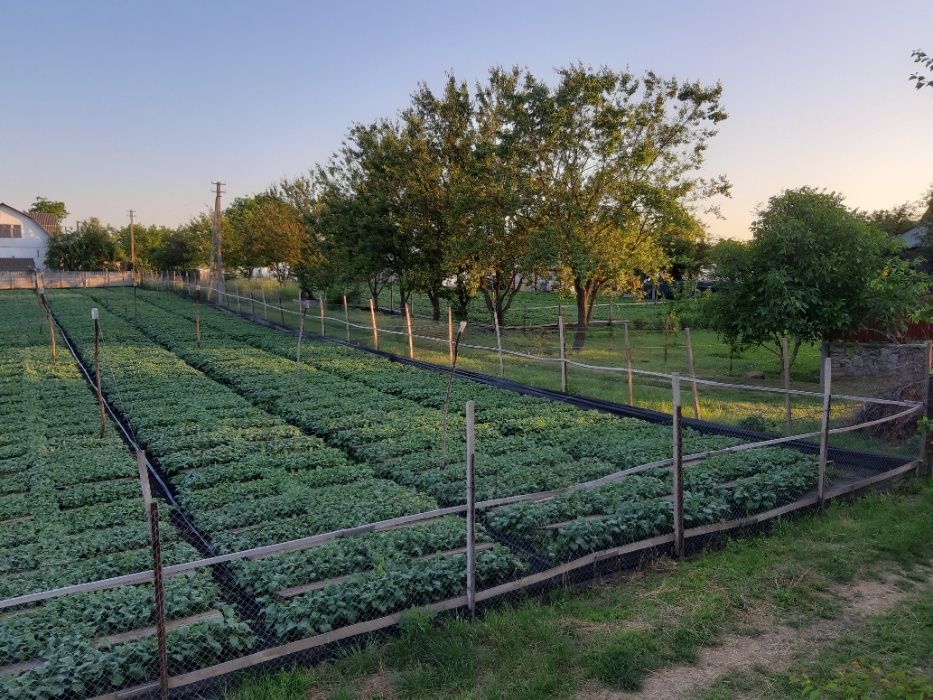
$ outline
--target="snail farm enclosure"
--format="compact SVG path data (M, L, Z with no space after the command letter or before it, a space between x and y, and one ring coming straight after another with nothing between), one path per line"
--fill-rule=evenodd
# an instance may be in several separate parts
M601 381L632 385L633 372L670 397L671 412L658 412L525 387L471 371L453 372L459 352L452 330L413 332L411 316L379 316L377 309L274 304L252 298L208 299L185 283L160 290L149 284L139 288L16 290L0 292L0 617L0 696L31 698L135 697L195 691L209 696L236 672L265 664L314 661L345 641L391 627L412 607L438 612L464 610L548 586L590 581L659 551L682 555L776 518L924 467L927 437L906 447L870 439L883 427L915 422L928 409L929 396L872 398L834 391L829 368L822 391L734 385L690 375L587 365L560 354L548 359L565 372L603 372ZM743 391L788 412L783 434L699 421L698 385L702 391ZM488 347L467 333L461 343L493 358L492 368L523 353L506 351L498 327ZM403 358L370 351L352 341L397 337ZM414 337L428 348L417 362ZM929 393L928 364L921 384Z

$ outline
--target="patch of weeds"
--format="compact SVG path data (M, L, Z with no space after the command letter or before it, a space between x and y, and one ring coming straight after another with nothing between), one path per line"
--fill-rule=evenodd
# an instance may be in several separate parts
M645 674L659 664L660 645L651 632L630 630L612 636L599 645L586 659L586 666L589 674L608 686L619 689L633 691L639 690Z

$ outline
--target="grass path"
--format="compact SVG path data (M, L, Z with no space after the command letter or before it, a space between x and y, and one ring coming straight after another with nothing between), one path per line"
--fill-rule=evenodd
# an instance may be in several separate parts
M641 571L577 592L559 591L544 599L528 599L485 611L474 621L455 616L438 623L421 613L408 615L395 639L362 646L315 668L251 677L227 695L232 700L312 698L528 698L629 697L621 693L657 693L679 677L691 679L686 696L711 698L799 696L809 682L816 688L834 682L838 665L847 670L861 648L880 651L861 660L869 670L877 660L880 670L866 680L882 686L890 674L919 684L929 669L884 665L885 654L870 641L886 626L870 617L885 610L877 601L894 606L884 615L901 613L902 639L929 637L931 614L919 615L915 594L929 598L929 564L933 557L933 484L912 482L894 492L866 496L854 502L834 504L821 513L780 523L770 532L682 562L660 559ZM825 646L850 633L856 641L840 650ZM751 658L768 654L775 663L756 666Z

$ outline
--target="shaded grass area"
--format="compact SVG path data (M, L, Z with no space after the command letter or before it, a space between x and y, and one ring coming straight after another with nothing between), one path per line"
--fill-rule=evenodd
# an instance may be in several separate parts
M873 617L843 635L827 648L798 658L787 671L775 672L760 668L747 672L730 674L721 679L704 694L704 700L727 700L752 695L764 698L809 697L845 700L852 698L868 698L891 699L933 697L933 586L921 584L917 593L884 614Z
M250 677L228 693L229 699L397 697L416 698L564 698L594 684L618 690L636 690L649 672L668 665L695 661L699 651L725 633L748 634L769 623L803 625L816 619L838 616L842 601L835 589L844 584L894 571L905 572L928 562L933 552L929 531L933 521L933 485L912 481L891 493L869 495L849 503L834 503L823 512L776 524L770 533L735 542L682 563L663 559L643 571L577 592L564 590L539 599L521 599L483 611L474 622L462 616L446 618L441 624L417 610L407 616L394 640L364 644L314 668ZM836 662L847 655L843 639L841 651L805 671L816 683L833 674ZM784 687L800 695L801 681L787 677Z

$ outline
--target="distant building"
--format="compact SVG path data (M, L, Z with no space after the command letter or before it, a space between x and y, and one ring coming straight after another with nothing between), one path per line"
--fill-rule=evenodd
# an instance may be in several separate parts
M43 270L46 252L50 238L58 229L58 222L54 215L39 214L33 215L22 212L0 201L0 272L7 271Z

